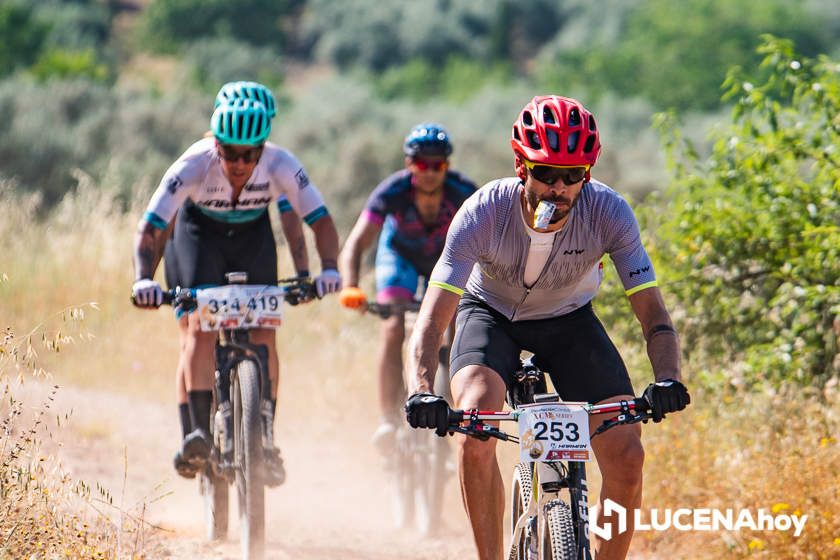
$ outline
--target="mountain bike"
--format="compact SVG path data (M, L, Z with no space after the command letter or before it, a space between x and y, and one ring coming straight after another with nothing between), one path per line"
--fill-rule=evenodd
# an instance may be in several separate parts
M650 416L648 401L640 398L598 405L583 403L562 402L556 393L546 393L545 374L528 359L523 360L505 397L512 411L450 410L450 431L485 440L491 437L518 444L520 448L520 461L514 468L511 492L511 541L507 554L508 560L591 560L588 495L585 466L592 454L590 439L616 426L646 421ZM515 421L519 423L519 435L508 434L488 422ZM589 416L594 414L614 414L589 436Z
M396 527L414 526L422 535L430 535L439 530L446 482L450 477L452 452L446 439L437 437L433 433L412 429L404 422L398 422L396 428L396 444L387 464L392 496ZM366 311L386 319L398 313L416 313L420 306L419 300L406 303L383 304L372 302L367 303ZM437 393L449 397L448 345L444 345L440 352L436 386Z
M216 368L211 413L211 431L212 447L209 459L199 474L200 491L204 498L208 539L213 540L225 539L228 529L229 503L229 485L235 485L238 500L242 553L245 559L263 558L265 531L265 487L264 464L266 455L273 452L273 412L268 365L268 350L266 346L251 343L249 333L250 328L279 328L283 320L282 308L284 302L293 305L315 298L316 294L313 282L307 278L282 279L275 285L247 285L247 273L233 272L225 275L229 285L205 289L177 289L164 292L164 302L186 311L196 311L203 331L218 331L215 353Z

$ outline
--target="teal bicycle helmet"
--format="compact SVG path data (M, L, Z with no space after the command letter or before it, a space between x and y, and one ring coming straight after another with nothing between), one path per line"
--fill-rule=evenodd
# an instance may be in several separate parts
M211 118L211 130L216 139L222 144L258 146L263 144L268 137L271 129L271 123L266 108L262 103L248 99L237 99L228 103L220 104L215 110Z
M237 81L224 84L219 91L215 99L214 109L222 105L237 99L249 99L261 102L266 108L269 118L272 119L276 116L276 106L275 99L269 88L259 83L251 81Z

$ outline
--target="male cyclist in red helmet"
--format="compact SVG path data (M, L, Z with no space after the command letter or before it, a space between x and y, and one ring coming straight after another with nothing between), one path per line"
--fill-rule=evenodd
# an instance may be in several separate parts
M640 240L639 228L630 206L617 192L589 176L601 148L594 116L576 100L558 96L540 96L526 104L513 126L512 141L516 176L490 182L464 204L453 220L442 256L435 266L410 344L411 372L414 376L413 393L405 405L408 422L415 427L437 428L438 435L446 434L448 403L432 393L440 339L455 312L457 335L451 350L451 388L456 408L499 410L522 349L533 352L535 364L550 373L553 385L563 400L595 403L633 398L634 391L622 360L590 305L602 279L601 256L610 254L642 329L656 381L645 390L655 421L688 405L690 396L680 380L679 341L659 290L651 262ZM463 439L460 468L463 496L480 558L499 560L503 553L503 484L495 453L495 440ZM601 501L609 498L629 509L641 506L643 453L639 425L624 425L604 433L592 442L603 480ZM626 557L633 531L631 518L629 530L606 541L594 541L599 560Z

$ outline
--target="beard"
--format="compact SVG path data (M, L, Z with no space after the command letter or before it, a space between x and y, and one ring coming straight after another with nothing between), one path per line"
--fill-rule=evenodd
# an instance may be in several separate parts
M549 223L554 224L565 218L576 204L580 196L580 192L572 199L567 198L559 195L553 195L550 191L541 197L535 193L531 192L526 189L525 195L530 207L536 209L542 199L555 204L555 210Z

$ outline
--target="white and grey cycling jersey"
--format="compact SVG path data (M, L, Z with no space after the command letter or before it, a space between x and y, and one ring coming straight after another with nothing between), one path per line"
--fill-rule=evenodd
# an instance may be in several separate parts
M267 142L250 178L234 204L233 200L233 188L223 172L220 158L215 147L215 140L211 137L196 142L166 171L147 208L144 219L154 226L164 230L188 197L205 213L218 221L235 223L252 221L262 215L270 204L277 203L281 211L287 211L289 206L310 225L328 213L320 192L309 179L301 163L288 151L274 144Z
M522 218L520 196L524 188L519 178L505 178L488 183L468 199L458 211L449 229L444 250L431 275L430 284L460 294L465 289L513 321L540 319L564 315L584 305L596 295L602 276L601 259L606 254L610 254L628 296L657 283L652 264L641 242L638 223L628 203L611 188L595 180L586 183L563 228L556 234L550 255L535 283L530 288L525 285L524 274L531 241Z

